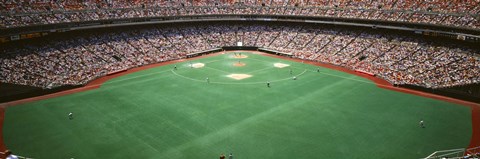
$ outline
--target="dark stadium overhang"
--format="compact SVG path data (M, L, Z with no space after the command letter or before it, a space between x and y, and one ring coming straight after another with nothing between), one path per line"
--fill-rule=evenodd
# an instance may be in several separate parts
M283 22L313 23L327 25L335 25L360 27L364 27L376 29L377 28L393 30L410 31L420 34L446 37L475 42L480 42L480 30L430 24L411 23L387 21L360 19L345 18L301 16L291 15L251 15L243 14L241 15L201 15L179 16L158 17L136 18L105 20L79 22L39 25L11 28L4 28L0 29L0 36L8 41L22 39L23 35L59 32L65 32L75 30L91 29L113 27L125 26L146 25L172 23L197 22L202 22L217 21L215 22L242 21Z

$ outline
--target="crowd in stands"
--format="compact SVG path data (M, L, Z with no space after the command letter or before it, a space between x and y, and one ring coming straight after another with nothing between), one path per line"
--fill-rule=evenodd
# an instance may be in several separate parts
M480 1L476 0L455 0L451 1L443 0L438 1L430 0L426 1L412 0L392 0L384 1L362 0L311 0L307 1L293 0L280 1L274 0L270 1L254 0L184 0L180 1L162 0L142 0L124 1L94 0L72 1L34 0L25 1L17 0L3 0L0 4L0 28L8 28L33 25L64 23L73 22L145 17L163 17L168 16L191 15L232 14L289 15L317 16L330 17L350 18L417 23L433 24L460 27L474 29L480 29Z
M89 34L73 37L58 37L54 39L39 43L26 44L0 48L0 82L11 83L47 88L66 85L82 85L93 79L111 73L148 64L183 58L188 54L224 46L235 46L237 42L242 42L244 46L256 46L293 54L297 58L332 64L356 70L369 72L387 80L394 84L406 84L417 85L432 88L441 88L480 82L480 64L479 51L446 44L439 45L428 41L395 35L362 32L337 29L322 29L305 26L235 25L203 25L174 28L152 28L136 29L98 34Z

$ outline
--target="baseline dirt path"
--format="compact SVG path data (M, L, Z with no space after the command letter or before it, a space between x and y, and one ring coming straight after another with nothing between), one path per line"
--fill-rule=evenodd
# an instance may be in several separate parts
M382 88L426 97L450 102L468 106L472 109L472 130L473 128L472 136L469 148L480 146L480 104L475 103L452 98L403 88L395 87L386 81L382 79L367 75L355 72L346 68L333 65L291 58L254 51L244 51L247 52L253 52L257 54L299 62L304 62L304 63L328 68L352 74L366 78L374 82L378 87ZM126 71L115 74L102 77L90 82L83 87L73 89L55 93L41 96L24 99L5 103L0 103L0 152L4 152L6 149L3 139L3 126L5 114L5 109L8 107L40 100L62 96L79 92L100 88L101 85L107 81L114 78L132 73L148 69L175 63L203 58L231 52L239 52L237 51L225 51L223 52L215 53L187 59L182 59L153 64L130 69Z

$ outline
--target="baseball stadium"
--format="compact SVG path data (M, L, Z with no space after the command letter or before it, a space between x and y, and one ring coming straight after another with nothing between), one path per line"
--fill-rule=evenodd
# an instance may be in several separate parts
M100 1L2 0L0 6L0 158L11 159L151 158L160 159L175 159L192 158L203 159L314 158L403 159L408 158L447 159L480 158L480 0L455 1L369 0L184 0L178 1L162 0Z

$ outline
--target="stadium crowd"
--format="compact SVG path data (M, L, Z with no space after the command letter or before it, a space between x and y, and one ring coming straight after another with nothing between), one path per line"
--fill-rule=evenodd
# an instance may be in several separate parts
M387 80L394 84L406 84L417 85L432 88L439 88L480 82L480 64L479 51L446 44L439 45L431 42L395 35L342 30L338 29L320 29L307 26L297 27L261 25L202 25L196 26L173 28L152 28L136 29L98 34L88 34L72 38L62 37L39 43L18 45L0 48L0 82L11 83L47 88L66 85L81 85L106 74L153 63L183 58L188 54L224 46L235 46L237 42L243 42L243 46L256 46L293 54L297 58L332 64L356 70L369 72Z
M349 18L370 19L389 21L443 25L475 29L480 29L480 1L476 0L460 0L449 1L443 0L437 1L397 0L381 1L367 0L363 1L353 0L348 1L340 0L316 0L302 1L298 0L276 1L248 0L195 0L191 1L187 0L180 1L162 0L104 1L95 0L73 1L33 0L26 1L16 0L3 0L0 4L0 28L6 28L44 24L50 24L74 22L145 17L157 17L189 15L232 14L289 15L315 16Z

